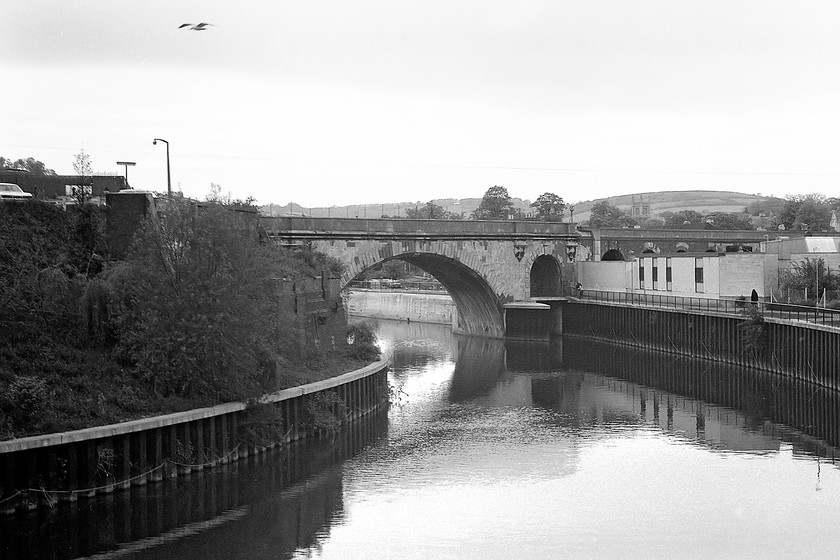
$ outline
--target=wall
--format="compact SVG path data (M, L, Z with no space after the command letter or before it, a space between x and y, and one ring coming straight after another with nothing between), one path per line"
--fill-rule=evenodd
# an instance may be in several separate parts
M383 407L388 403L387 373L392 361L389 357L359 370L321 381L287 389L264 396L258 403L233 402L206 408L74 431L0 441L0 514L51 506L58 501L74 501L192 473L261 453L276 445L320 434L311 409L332 413L337 423L346 424ZM267 417L256 405L271 407L277 414ZM249 424L261 429L256 435L249 431Z
M353 290L348 303L348 313L357 316L386 319L407 320L414 322L420 322L451 325L453 323L454 301L447 294L424 294L400 292L382 292L363 290Z
M584 301L568 301L562 303L564 336L607 340L625 345L657 350L690 357L728 363L776 373L783 376L836 390L840 388L840 328L765 316L759 324L747 322L745 316L703 311L704 312Z
M579 271L579 281L582 285L584 289L590 290L611 291L624 292L633 285L631 278L633 270L632 263L621 261L598 261L596 262L581 262L577 264Z

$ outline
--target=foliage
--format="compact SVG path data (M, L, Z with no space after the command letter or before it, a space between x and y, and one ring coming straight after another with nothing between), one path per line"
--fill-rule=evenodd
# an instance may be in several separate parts
M433 201L429 201L425 205L412 208L406 208L406 218L413 219L457 220L462 219L462 215L460 214L447 211L444 207L434 203Z
M31 157L20 159L13 161L4 157L0 156L0 168L4 168L22 170L26 170L29 174L38 176L49 175L56 175L55 171L46 167L44 163Z
M564 212L566 205L561 197L553 193L546 192L539 196L530 206L536 208L536 217L540 220L548 222L561 222L564 216Z
M333 432L338 430L341 426L345 417L347 416L347 409L346 405L335 391L323 391L316 393L307 395L304 407L304 421L307 431Z
M704 223L704 216L696 211L690 210L684 210L675 213L673 212L662 213L665 220L664 227L671 229L679 229L702 228Z
M786 197L784 206L775 219L775 225L781 229L794 230L824 231L830 229L831 214L833 207L834 199L827 200L822 194L810 194L808 195L794 195Z
M159 221L146 224L127 260L109 263L101 234L104 217L99 208L90 205L64 211L40 201L0 206L0 437L73 429L130 419L142 415L188 409L274 390L280 372L292 366L302 368L295 385L347 371L361 364L341 348L331 353L318 349L300 357L298 320L278 291L282 278L320 275L324 271L341 274L339 262L305 248L294 251L266 242L253 213L231 211L229 205L196 205L175 198L162 210Z
M792 301L806 303L815 304L824 290L833 291L840 289L840 274L835 271L831 271L822 258L811 259L807 257L804 261L791 263L791 267L786 270L781 270L779 274L779 285L782 293L791 293Z
M369 361L378 360L381 354L381 351L377 344L376 329L376 324L372 322L367 321L351 325L348 329L349 356L360 360Z
M623 211L616 207L611 205L606 201L602 201L597 203L592 207L589 221L588 222L589 227L606 228L616 228L633 227L637 225L637 222Z
M743 214L720 212L707 214L703 219L705 229L726 230L754 230L755 228L752 223L749 214Z
M784 199L775 197L765 197L752 202L747 206L746 211L748 213L752 216L775 216L780 214L784 207L786 202Z
M513 202L505 187L496 185L490 188L486 191L478 208L472 214L472 218L478 220L507 220L513 209Z
M282 441L286 434L286 428L283 423L282 412L281 408L273 403L262 403L255 401L251 401L244 412L240 417L237 427L240 440L258 447L265 447Z
M270 296L278 291L277 281L290 267L280 266L284 259L271 246L260 243L256 226L240 213L229 211L222 205L209 205L197 211L190 202L174 199L156 225L150 222L139 236L129 257L109 272L108 278L114 298L110 308L112 326L121 333L116 346L117 355L123 362L135 364L138 374L150 383L158 395L206 396L218 401L248 397L261 392L272 378L275 363L283 353L292 354L294 328L286 315L281 312L279 298Z
M747 304L743 312L745 319L739 325L742 351L753 356L759 356L766 350L768 342L767 326L761 313L756 306L752 304Z

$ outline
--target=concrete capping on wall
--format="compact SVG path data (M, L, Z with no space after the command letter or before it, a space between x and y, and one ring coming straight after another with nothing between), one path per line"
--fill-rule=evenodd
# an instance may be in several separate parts
M232 402L187 411L139 419L121 423L64 432L19 438L0 442L0 454L35 449L64 444L109 437L164 427L209 418L243 410L248 406L246 402ZM388 354L379 361L359 369L331 378L295 387L285 389L262 396L257 402L264 403L274 403L339 386L376 373L392 365L394 355Z

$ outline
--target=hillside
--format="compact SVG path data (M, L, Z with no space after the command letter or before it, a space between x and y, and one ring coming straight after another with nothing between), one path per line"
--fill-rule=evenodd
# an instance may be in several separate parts
M702 214L713 212L742 212L752 202L766 197L756 195L727 191L694 190L690 191L669 191L629 194L586 201L575 203L574 220L579 223L588 220L592 206L603 200L629 213L632 205L632 199L642 197L650 204L650 215L654 216L667 211L693 210ZM264 214L276 216L301 215L320 217L342 217L377 218L383 215L404 217L406 208L422 207L427 201L324 207L303 207L295 203L265 205L261 207ZM434 203L451 212L462 213L467 217L481 204L481 197L461 199L434 199ZM513 198L514 208L530 211L531 200L525 199ZM568 202L574 198L567 193L558 193Z
M692 210L702 214L713 212L744 212L746 207L754 201L759 200L766 197L749 194L726 191L697 191L669 191L631 194L580 202L575 205L575 221L579 223L588 220L592 206L603 200L629 213L632 205L632 199L642 197L650 204L650 215L654 216L666 211L676 212L683 210Z

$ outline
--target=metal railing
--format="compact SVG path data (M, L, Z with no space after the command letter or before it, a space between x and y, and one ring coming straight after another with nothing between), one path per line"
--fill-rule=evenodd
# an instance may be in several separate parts
M767 317L840 327L840 310L827 308L806 306L760 301L754 302L744 299L722 299L676 296L644 293L624 292L613 292L570 288L566 294L582 299L648 307L670 308L690 311L711 312L735 315L742 315L746 309L754 307Z

